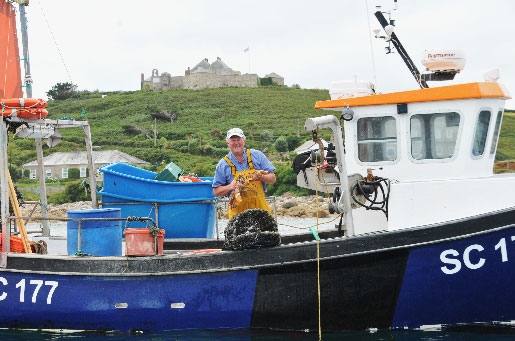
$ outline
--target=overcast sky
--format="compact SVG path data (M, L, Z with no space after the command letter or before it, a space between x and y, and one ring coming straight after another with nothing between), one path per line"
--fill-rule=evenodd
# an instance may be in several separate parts
M32 96L46 98L46 93L55 83L71 81L82 90L139 90L141 73L148 77L154 69L174 75L184 75L184 70L195 65L205 57L212 63L218 56L230 67L243 73L257 73L260 77L273 71L284 77L287 85L298 84L303 88L330 89L332 81L353 79L355 75L361 80L374 81L379 92L386 92L416 89L417 85L398 54L384 54L385 42L372 38L372 29L380 27L373 14L378 3L385 10L393 9L393 0L368 0L368 13L366 0L262 0L258 1L236 0L101 1L97 0L32 0L27 10L31 67L34 83ZM430 83L430 86L478 81L482 81L484 72L495 67L500 69L501 80L515 95L515 36L513 32L515 0L398 0L398 10L391 13L396 22L395 32L420 70L422 52L426 49L454 48L463 50L467 59L465 70L452 82ZM505 107L515 109L515 101L510 99Z

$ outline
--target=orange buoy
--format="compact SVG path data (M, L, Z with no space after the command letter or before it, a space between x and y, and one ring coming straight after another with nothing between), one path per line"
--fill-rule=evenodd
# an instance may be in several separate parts
M48 114L48 110L39 108L4 108L0 107L0 116L11 117L17 117L29 119L40 119L45 118Z
M45 108L47 105L47 101L44 100L39 98L8 98L4 99L0 99L0 107L11 108Z

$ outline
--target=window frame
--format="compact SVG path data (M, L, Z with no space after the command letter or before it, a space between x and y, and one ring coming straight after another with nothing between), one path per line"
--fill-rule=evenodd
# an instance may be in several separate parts
M406 143L408 158L411 162L418 164L442 163L453 162L459 155L463 131L464 121L465 116L462 111L455 108L447 108L449 109L429 110L423 110L419 111L409 112L406 118L407 119L406 123L407 135ZM456 141L453 154L450 158L422 159L416 159L412 156L411 145L412 141L411 126L411 120L413 116L420 115L428 115L445 114L448 113L457 113L460 119L457 133L456 137ZM430 142L434 145L434 140ZM434 120L434 117L430 119Z
M45 168L45 179L46 179L52 178L53 174L52 176L52 169L50 168Z
M29 179L37 179L37 172L36 168L30 168Z
M392 165L397 163L401 160L400 145L400 120L398 115L394 113L376 113L372 114L367 114L356 117L353 129L354 141L355 148L354 155L355 159L359 165ZM371 161L362 161L359 157L359 146L360 144L358 140L358 122L360 119L373 118L382 118L385 117L389 117L393 118L395 122L396 136L396 156L395 160Z
M470 153L472 159L477 160L482 159L487 154L489 137L490 137L490 133L492 122L493 110L489 107L485 107L480 109L476 115L476 117L474 127L471 144ZM479 116L480 116L482 112L488 112L490 113L490 117L486 132L485 142L483 147L483 151L481 154L475 155L473 154L474 145L476 138L477 129L479 122Z
M80 173L79 177L82 178L86 178L87 176L87 167L85 167L81 166L80 169Z
M490 139L490 149L488 153L489 154L489 158L494 158L496 154L497 149L501 130L502 129L502 125L504 114L504 107L500 107L497 111L497 113L495 117L495 123L494 123L492 135ZM497 134L496 131L497 120L500 113L500 119Z
M68 174L68 169L67 167L63 167L61 170L61 178L64 179L68 179L69 173Z

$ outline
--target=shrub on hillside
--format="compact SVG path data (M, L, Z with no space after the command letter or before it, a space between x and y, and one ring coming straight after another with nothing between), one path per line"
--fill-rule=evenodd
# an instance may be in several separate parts
M80 179L80 170L76 168L71 168L69 169L68 170L68 178L71 179Z
M285 138L281 136L282 137L277 138L274 145L276 150L281 153L289 151L288 150L288 146L287 142Z
M216 128L215 128L211 130L210 135L213 140L221 140L222 138L222 134L220 129Z
M292 151L300 145L301 138L297 136L293 135L290 135L286 137L286 140L289 152L290 151Z
M199 141L197 139L193 139L188 142L188 150L189 152L194 154L198 153L198 152L200 145Z
M69 182L65 187L64 191L60 192L54 194L49 196L48 202L54 204L60 204L81 201L91 200L90 196L87 192L85 187L81 185L81 181L75 181L73 182Z
M272 135L270 131L266 130L265 130L261 132L260 136L260 140L263 142L269 141Z
M64 100L69 98L78 97L77 92L77 85L75 85L69 82L64 82L66 83L58 83L53 86L46 94L50 100Z
M8 167L11 178L13 182L17 182L21 177L22 176L21 171L18 167L13 166L10 166Z

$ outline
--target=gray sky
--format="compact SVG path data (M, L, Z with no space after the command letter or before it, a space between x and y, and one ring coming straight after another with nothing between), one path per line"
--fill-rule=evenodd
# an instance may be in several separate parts
M141 72L148 78L153 68L175 75L184 75L184 69L195 66L202 58L208 58L210 62L219 57L230 67L243 73L250 72L262 76L273 71L283 76L287 85L298 84L303 88L329 89L333 80L352 80L355 75L361 80L375 81L377 91L386 92L416 89L417 85L398 54L384 54L384 41L372 39L374 64L370 46L371 29L380 28L373 14L376 4L381 4L384 11L393 8L393 0L368 0L368 15L366 0L262 0L258 1L234 0L103 1L97 0L32 0L27 8L32 77L34 81L33 96L46 98L46 93L55 83L71 81L83 90L139 90ZM463 50L467 59L465 69L451 82L431 82L429 86L482 81L484 72L495 67L500 69L501 80L515 95L515 40L512 25L515 8L515 0L398 0L398 10L391 12L396 23L395 32L420 70L422 52L426 49L454 48ZM505 107L515 109L515 101L510 99ZM69 78L58 52L58 48L69 72Z

